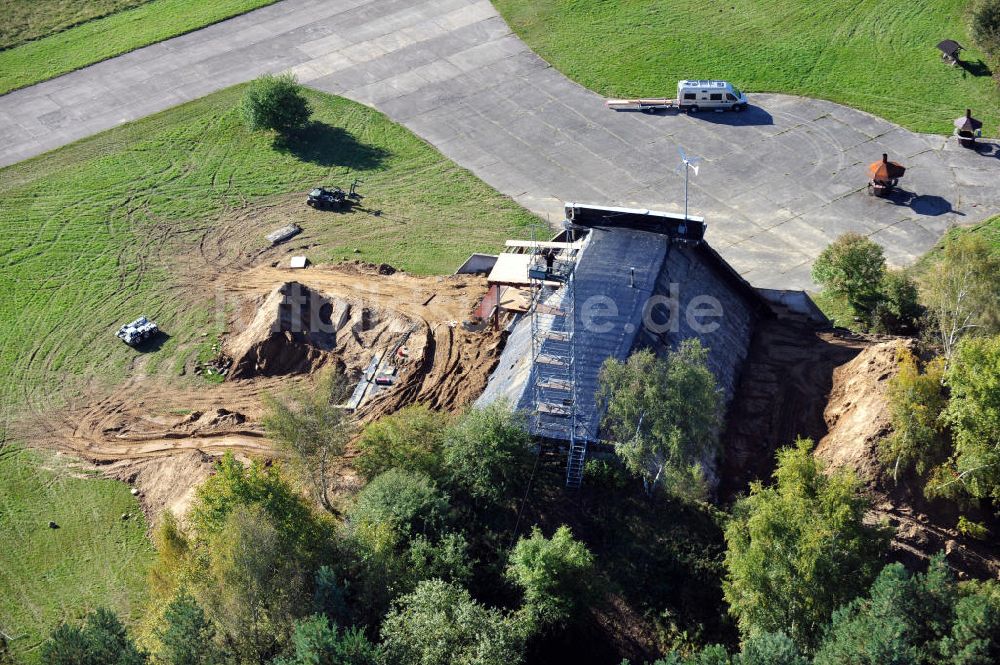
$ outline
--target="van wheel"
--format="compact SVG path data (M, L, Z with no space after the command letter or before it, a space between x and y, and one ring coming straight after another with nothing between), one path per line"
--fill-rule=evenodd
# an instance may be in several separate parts
M697 105L693 105L688 108L688 114L695 114L699 112L699 108Z
M742 112L746 110L746 106L742 104L736 104L732 109L736 112Z

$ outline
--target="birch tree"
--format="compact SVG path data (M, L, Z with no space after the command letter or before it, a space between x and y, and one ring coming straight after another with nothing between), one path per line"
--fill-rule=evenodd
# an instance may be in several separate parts
M940 344L947 359L951 358L957 344L963 336L974 333L991 334L1000 330L1000 256L993 252L988 241L982 237L971 233L946 241L941 260L931 266L921 281L921 295L928 312L931 332Z
M339 513L328 495L335 460L342 455L353 430L353 419L336 403L342 399L346 390L342 375L331 373L321 378L313 392L301 390L290 394L281 400L267 395L264 399L267 412L264 421L265 430L291 458L294 468L307 479L314 491L317 499L326 510L334 514Z
M721 396L714 377L707 367L707 352L695 338L683 342L678 349L661 360L648 350L635 352L625 363L610 358L601 369L599 399L606 412L603 422L604 431L615 445L615 450L629 470L641 478L647 495L652 496L661 485L668 493L680 496L699 496L704 494L704 467L716 454L721 416Z

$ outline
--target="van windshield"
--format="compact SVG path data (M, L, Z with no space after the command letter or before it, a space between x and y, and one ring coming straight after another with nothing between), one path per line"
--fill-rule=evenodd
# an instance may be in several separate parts
M742 97L742 95L741 91L737 88L733 87L732 90L734 95L738 98Z

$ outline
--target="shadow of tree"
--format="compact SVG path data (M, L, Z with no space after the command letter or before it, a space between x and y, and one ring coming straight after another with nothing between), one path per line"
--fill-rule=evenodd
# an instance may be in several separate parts
M326 167L343 166L356 170L366 170L379 167L389 155L388 151L382 148L362 143L344 129L316 121L312 121L293 134L275 136L272 146L276 151L294 156L299 160Z

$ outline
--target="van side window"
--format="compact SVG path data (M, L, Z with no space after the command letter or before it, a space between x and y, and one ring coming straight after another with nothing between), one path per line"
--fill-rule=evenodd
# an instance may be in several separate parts
M712 93L710 96L710 100L713 101L721 101L722 99L722 94L720 93Z
M727 93L726 98L727 96L727 100L731 101L735 101L737 100L736 96L730 93Z
M685 93L684 95L684 99L687 100L695 100L696 98L696 94L694 93Z

